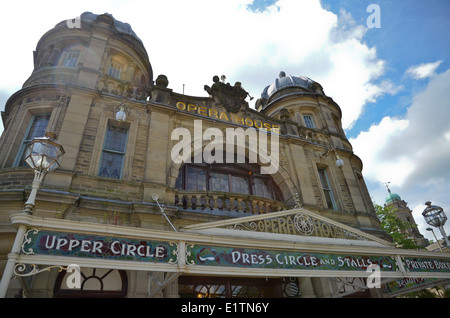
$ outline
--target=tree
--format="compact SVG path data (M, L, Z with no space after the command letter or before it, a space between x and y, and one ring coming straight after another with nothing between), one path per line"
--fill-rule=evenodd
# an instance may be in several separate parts
M408 236L407 230L411 228L410 224L401 220L397 217L395 213L395 209L391 206L385 206L383 207L375 203L374 204L375 210L380 221L382 229L392 237L393 241L399 248L410 249L423 249L423 247L417 245L413 239Z
M385 206L383 207L374 203L375 210L380 221L382 229L390 235L397 247L407 249L425 249L422 247L417 245L415 241L408 236L407 230L411 228L411 224L403 221L396 216L395 209L391 206ZM432 291L433 288L429 288L412 292L399 297L406 298L450 298L450 289L445 289L439 286L434 286L435 292ZM443 290L440 293L439 290Z

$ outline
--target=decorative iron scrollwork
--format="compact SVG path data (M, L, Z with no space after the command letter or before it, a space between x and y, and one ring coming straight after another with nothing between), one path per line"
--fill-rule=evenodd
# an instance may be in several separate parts
M31 233L34 234L36 234L40 231L36 229L31 229L27 231L24 236L24 240L21 247L22 253L26 254L27 255L32 255L34 254L34 250L31 247L26 249L25 246L27 244L31 242L32 240L33 239L27 236Z
M67 269L67 267L57 265L46 267L41 269L39 268L34 264L27 264L19 263L15 265L14 270L14 275L21 277L23 277L32 276L40 273L45 271L49 271L53 268L59 268L58 272L60 272Z

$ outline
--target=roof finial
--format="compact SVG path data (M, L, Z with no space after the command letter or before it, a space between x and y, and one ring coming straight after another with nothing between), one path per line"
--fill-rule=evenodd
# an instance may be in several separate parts
M386 182L384 183L387 188L388 192L391 193L391 189L390 191L389 186L390 182Z
M282 70L279 74L280 79L281 78L286 76L286 73L283 71Z

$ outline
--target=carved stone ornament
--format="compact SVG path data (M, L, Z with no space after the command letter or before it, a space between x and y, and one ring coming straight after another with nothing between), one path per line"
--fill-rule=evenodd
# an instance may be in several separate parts
M302 212L298 212L291 214L276 216L270 219L270 215L264 215L264 218L257 220L242 222L238 222L229 225L225 228L236 230L252 231L294 235L307 236L348 239L353 240L367 240L367 238L349 229L341 227L333 222L314 217L314 215L303 210Z
M248 103L244 100L250 94L245 91L242 87L240 82L236 82L234 86L232 86L228 83L224 83L219 81L219 77L217 75L213 77L214 84L210 87L207 85L203 86L205 90L214 98L216 103L224 106L227 111L234 113L236 113L243 108L248 108Z

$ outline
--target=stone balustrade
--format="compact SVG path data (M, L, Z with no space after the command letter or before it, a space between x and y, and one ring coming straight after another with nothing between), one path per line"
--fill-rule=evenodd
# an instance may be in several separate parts
M141 100L145 100L149 94L148 90L144 85L140 85L133 83L117 79L111 76L104 75L99 77L97 81L97 86L96 88L102 91L115 95L123 96L129 99Z
M248 195L236 193L213 191L198 191L178 190L175 195L175 204L180 210L202 211L214 213L216 211L224 211L241 213L244 215L267 213L281 211L287 209L287 206L282 202L252 195Z

